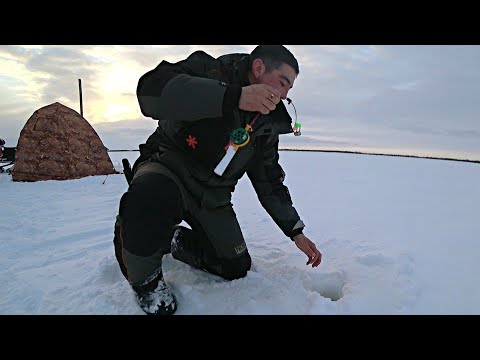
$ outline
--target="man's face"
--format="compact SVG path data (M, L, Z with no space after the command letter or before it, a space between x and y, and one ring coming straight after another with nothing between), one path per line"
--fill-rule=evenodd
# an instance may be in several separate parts
M269 72L265 72L257 79L257 83L265 84L273 87L277 89L281 92L281 99L285 100L289 91L293 86L296 76L295 70L291 66L283 63L280 67Z

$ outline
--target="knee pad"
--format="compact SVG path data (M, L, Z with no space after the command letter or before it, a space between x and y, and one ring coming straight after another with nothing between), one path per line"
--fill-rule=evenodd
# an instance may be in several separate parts
M121 235L122 228L121 219L119 215L117 215L116 220L114 227L114 240L113 238L115 256L119 265L121 271L125 278L128 280L128 276L126 267L123 260L123 255L122 251L123 251Z
M228 280L233 280L241 278L246 276L251 267L251 258L247 250L244 254L236 258L230 259L222 259L220 265L221 269L219 275Z

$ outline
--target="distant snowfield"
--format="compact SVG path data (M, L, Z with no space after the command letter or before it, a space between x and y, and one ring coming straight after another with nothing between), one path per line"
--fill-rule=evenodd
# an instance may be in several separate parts
M280 152L280 161L287 174L285 184L289 187L295 206L306 225L305 233L323 253L323 263L316 269L306 266L306 256L279 230L259 203L247 177L241 179L232 200L254 263L246 278L229 282L174 260L169 254L164 259L164 275L178 298L178 315L187 314L480 314L480 220L480 165L459 162L393 157L311 152ZM0 229L0 314L144 314L137 305L131 288L120 273L113 251L113 227L120 197L128 189L123 175L96 176L76 180L15 183L8 174L0 174L0 194L2 202ZM121 157L128 157L132 163L139 153L109 153L116 168L121 170Z

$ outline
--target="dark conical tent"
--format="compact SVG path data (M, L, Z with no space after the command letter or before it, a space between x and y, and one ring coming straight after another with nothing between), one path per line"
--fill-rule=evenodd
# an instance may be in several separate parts
M93 175L105 175L119 173L115 170L106 148L92 126L77 111L56 102L39 109L34 112L21 131L16 151L14 168L12 172L12 181L21 181L58 180L76 179Z

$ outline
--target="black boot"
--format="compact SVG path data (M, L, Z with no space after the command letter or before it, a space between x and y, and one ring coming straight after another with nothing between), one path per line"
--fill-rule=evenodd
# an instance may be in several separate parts
M176 224L174 227L174 234L171 243L171 253L172 257L193 267L216 275L223 276L222 264L218 258L212 245L207 240L204 234Z
M165 282L161 271L152 281L138 286L132 285L133 290L135 291L137 302L145 313L149 315L170 315L174 314L177 308L176 299L172 291Z
M202 258L204 254L203 253L200 240L198 237L193 236L192 230L179 225L175 225L174 228L174 232L171 243L171 254L174 259L181 261L195 268L199 269L204 270Z

